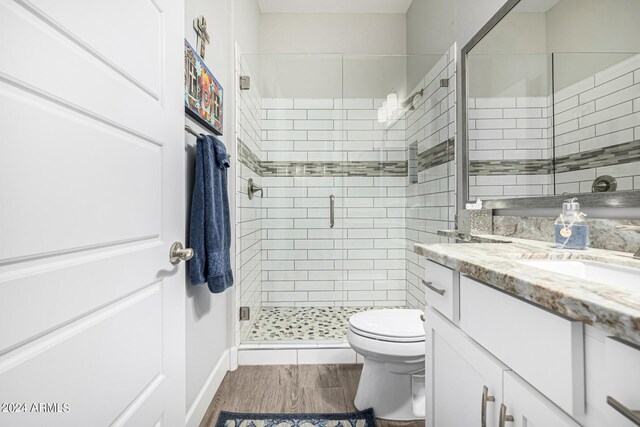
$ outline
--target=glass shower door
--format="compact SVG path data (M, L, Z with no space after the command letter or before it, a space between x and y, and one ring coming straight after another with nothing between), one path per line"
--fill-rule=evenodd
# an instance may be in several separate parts
M243 324L242 338L249 341L342 341L346 319L343 315L343 219L341 178L345 160L342 148L342 55L299 55L250 55L242 58L255 64L251 80L260 103L260 117L255 162L259 163L259 173L254 178L264 189L264 198L250 202L243 198L244 179L252 173L242 168L238 182L240 218L246 213L251 219L259 211L256 227L260 230L260 240L250 247L259 248L262 255L260 269L260 300L254 302L252 318ZM255 293L244 293L244 281L240 286L240 305L247 304ZM238 113L239 122L247 118L241 101ZM245 265L241 251L239 264L241 272ZM246 95L239 91L239 100Z

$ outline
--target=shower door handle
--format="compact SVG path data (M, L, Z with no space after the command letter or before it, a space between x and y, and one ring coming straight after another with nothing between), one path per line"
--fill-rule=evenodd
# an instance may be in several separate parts
M335 222L335 216L334 212L335 204L335 199L334 195L330 195L329 197L330 203L330 228L334 228Z

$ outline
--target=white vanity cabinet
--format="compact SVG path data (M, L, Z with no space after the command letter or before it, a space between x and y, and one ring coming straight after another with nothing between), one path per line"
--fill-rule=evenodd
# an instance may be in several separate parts
M607 336L606 332L560 315L465 276L455 271L429 261L425 278L450 295L448 299L426 286L425 332L426 336L426 422L428 427L488 426L495 427L624 427L640 426L630 419L640 416L640 348ZM607 395L616 402L607 404Z
M502 397L502 383L503 373L507 367L483 349L433 308L428 308L425 325L427 353L426 362L426 426L476 426L480 427L497 426L499 403Z

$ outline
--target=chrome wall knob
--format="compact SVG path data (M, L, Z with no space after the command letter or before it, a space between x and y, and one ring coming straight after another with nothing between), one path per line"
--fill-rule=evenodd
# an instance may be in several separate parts
M182 261L187 261L191 259L194 255L193 249L189 248L184 248L180 242L175 242L171 245L170 252L170 263L175 265Z
M251 200L254 198L254 194L259 192L260 193L260 197L263 198L264 197L263 192L263 188L259 185L254 182L252 178L249 178L247 185L247 191L249 199Z

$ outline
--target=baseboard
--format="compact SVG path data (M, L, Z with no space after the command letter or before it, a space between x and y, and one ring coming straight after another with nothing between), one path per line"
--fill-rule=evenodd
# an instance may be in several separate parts
M229 371L233 371L237 370L238 366L238 348L239 347L235 346L229 349L230 354L229 361Z
M195 427L199 426L205 414L207 409L219 387L230 366L229 361L230 352L228 348L221 356L192 405L187 412L185 424L188 427Z
M247 365L281 365L285 364L289 365L302 364L344 364L363 363L362 358L346 343L329 347L305 343L299 344L286 344L268 343L270 344L246 345L240 347L238 353L238 365L242 366Z

